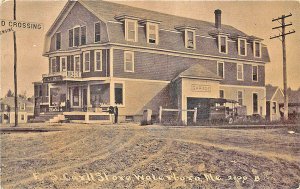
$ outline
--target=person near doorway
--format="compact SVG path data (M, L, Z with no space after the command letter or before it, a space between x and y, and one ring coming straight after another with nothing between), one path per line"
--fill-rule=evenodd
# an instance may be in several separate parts
M115 106L114 111L115 120L115 124L119 123L118 122L118 108L119 107Z

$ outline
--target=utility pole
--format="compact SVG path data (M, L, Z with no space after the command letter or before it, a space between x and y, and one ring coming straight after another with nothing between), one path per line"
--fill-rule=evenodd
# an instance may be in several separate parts
M280 33L281 34L270 37L270 39L278 38L280 39L282 43L283 61L283 78L284 96L284 120L286 121L288 118L288 103L287 84L287 74L286 55L286 37L284 36L295 33L295 30L289 31L286 34L286 27L293 25L291 24L293 23L285 24L285 19L292 16L291 12L289 15L283 15L280 17L273 19L272 18L272 22L278 21L280 24L280 26L274 27L271 29L279 29ZM281 32L280 30L281 28Z
M16 33L17 32L13 31L14 50L14 97L15 113L15 125L13 126L17 127L18 125L18 100L17 83L17 52L16 37ZM13 12L14 20L16 20L16 0L14 0Z

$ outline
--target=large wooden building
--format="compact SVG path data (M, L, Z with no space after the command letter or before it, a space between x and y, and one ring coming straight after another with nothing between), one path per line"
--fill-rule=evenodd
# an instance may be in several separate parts
M56 111L63 109L64 114L75 120L83 120L87 122L108 119L105 113L100 110L111 105L119 107L120 120L140 120L144 109L152 109L155 115L158 111L159 106L183 109L192 108L193 101L211 98L223 98L236 100L242 105L247 106L247 115L258 114L266 116L265 64L270 61L267 48L262 42L261 38L251 36L231 26L221 23L221 10L217 10L211 15L215 17L215 23L170 15L114 3L103 1L69 1L65 6L49 30L46 35L44 56L49 57L49 73L43 75L43 81L35 83L35 95L39 102L42 111ZM181 116L182 121L187 122L187 114L183 112Z

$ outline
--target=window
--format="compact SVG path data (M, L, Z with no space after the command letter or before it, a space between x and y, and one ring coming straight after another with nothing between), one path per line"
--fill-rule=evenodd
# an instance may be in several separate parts
M84 62L83 65L83 71L86 72L90 71L90 52L84 52L83 55L84 60L82 61Z
M60 50L61 48L61 33L59 32L60 33L56 33L56 50Z
M243 103L243 91L238 91L237 98L237 100L240 106L241 105L242 107Z
M101 25L100 27L100 22L98 22L94 24L94 34L95 32L94 41L96 42L100 42L100 33L101 29L100 31L101 27L100 29Z
M25 110L26 106L26 104L24 103L20 105L20 110Z
M56 58L54 57L55 58L51 58L50 61L50 66L51 70L50 68L50 73L55 73L57 71Z
M277 113L277 103L276 102L272 102L272 113L275 114Z
M246 56L247 54L247 46L246 39L238 39L238 48L239 52L238 50L240 56Z
M130 51L125 51L124 54L124 71L127 72L134 72L134 53Z
M74 46L79 46L80 42L80 27L76 27L75 29L74 27Z
M253 93L253 114L257 114L258 112L258 94L257 93Z
M24 114L23 115L22 113L20 118L23 122L25 119L25 118Z
M81 68L80 70L80 56L74 56L74 69L76 72L80 72Z
M61 71L66 71L67 69L66 61L66 57L61 57L60 60L61 66L60 67Z
M94 64L95 70L96 71L102 71L102 52L100 49L99 51L95 51L95 56L94 54L95 60L94 62L95 66Z
M126 19L125 22L125 38L128 42L129 41L137 42L137 21L133 20L130 20Z
M224 62L218 62L217 64L218 74L217 72L218 76L219 76L223 78L224 78Z
M252 81L258 81L258 66L252 66Z
M109 84L98 84L94 85L90 85L90 103L92 106L93 107L99 107L104 104L109 104L109 96L107 97L106 98L105 94L109 93Z
M70 29L69 32L69 47L73 47L73 29Z
M219 93L219 97L221 98L225 98L224 91L225 90L220 90Z
M73 88L72 94L73 92L72 97L73 95L72 104L74 106L79 106L79 87L74 87L76 88Z
M237 80L243 80L244 79L243 70L243 64L237 64Z
M124 97L123 84L119 83L115 83L115 104L118 105L123 105L124 102L123 101L124 98L122 97Z
M186 38L185 42L186 48L190 49L194 49L196 48L195 43L195 31L191 30L185 30L185 40Z
M156 24L151 23L147 23L146 25L147 29L147 39L148 43L153 44L158 44L158 25Z
M219 35L218 40L219 52L222 53L226 53L227 55L228 49L227 40L227 36L223 36Z
M86 26L82 26L81 29L81 45L86 45Z
M260 58L261 56L261 43L257 41L252 42L254 43L253 47L254 45L254 56Z

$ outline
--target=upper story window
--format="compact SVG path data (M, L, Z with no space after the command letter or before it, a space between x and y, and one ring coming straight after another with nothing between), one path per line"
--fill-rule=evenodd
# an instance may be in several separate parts
M59 32L55 34L56 36L56 50L60 50L61 48L61 33Z
M124 71L127 72L134 72L134 52L129 51L125 51L124 54Z
M67 70L67 66L66 57L60 57L60 67L61 71L66 71Z
M221 98L225 98L224 90L220 90L219 93L219 97Z
M134 20L125 19L125 40L130 41L137 42L138 36L138 27L137 22L138 21Z
M224 77L224 62L218 62L217 65L217 72L218 76L222 77L223 79Z
M224 53L227 54L228 52L228 42L227 38L228 38L227 36L219 35L218 37L218 41L219 51L220 53Z
M146 25L147 29L147 42L151 44L158 44L158 24L151 23L147 23Z
M51 58L50 61L50 73L55 73L57 71L56 58L54 57L55 58Z
M195 31L193 30L185 30L185 44L186 48L190 49L194 49L196 48L195 37Z
M80 33L81 31L81 45L86 45L86 26L82 26L81 29Z
M239 38L238 41L238 52L240 56L246 56L247 54L247 43L246 39L243 39Z
M261 56L261 43L259 41L255 41L253 42L253 46L254 50L253 48L254 56L255 57L260 58Z
M95 60L94 62L95 66L94 64L95 70L96 71L102 71L102 51L100 50L96 51L95 52L95 56L94 54Z
M70 28L69 33L69 47L73 47L73 33L74 33L72 28L71 30Z
M94 24L94 35L95 33L94 38L94 42L100 42L101 27L100 22L98 22Z
M75 29L74 27L74 45L72 46L79 46L80 42L80 27L76 27Z
M258 81L258 66L252 66L252 81Z
M237 64L237 80L244 80L243 65L244 64Z
M90 52L84 52L83 55L83 71L85 72L89 72L90 70Z

